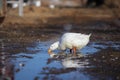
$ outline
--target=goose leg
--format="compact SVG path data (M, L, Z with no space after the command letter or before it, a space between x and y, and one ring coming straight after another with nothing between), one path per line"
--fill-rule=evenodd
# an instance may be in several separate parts
M73 55L76 56L76 47L73 47Z
M72 49L70 49L70 53L72 53Z

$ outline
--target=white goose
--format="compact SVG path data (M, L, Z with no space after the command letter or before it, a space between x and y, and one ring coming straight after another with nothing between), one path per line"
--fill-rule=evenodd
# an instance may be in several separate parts
M89 41L89 39L91 35L90 33L89 35L78 33L67 33L63 34L63 36L59 39L61 40L57 41L50 46L48 50L48 54L49 53L51 57L55 55L51 53L53 52L52 51L56 49L57 49L63 50L70 49L70 52L73 52L74 56L76 56L76 50L81 49L87 45Z

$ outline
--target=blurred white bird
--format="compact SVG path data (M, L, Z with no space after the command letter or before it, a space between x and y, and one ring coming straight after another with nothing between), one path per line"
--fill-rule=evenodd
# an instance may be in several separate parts
M88 64L90 63L88 61L77 59L67 58L65 59L64 59L61 61L62 65L66 68L80 68L89 67Z
M48 50L48 52L50 55L51 57L51 55L54 56L52 53L53 50L58 49L63 50L70 49L70 52L74 54L75 57L76 55L76 50L82 49L84 47L88 44L90 36L92 35L90 33L89 35L78 33L67 33L63 34L63 36L59 39L61 40L57 41L50 46Z

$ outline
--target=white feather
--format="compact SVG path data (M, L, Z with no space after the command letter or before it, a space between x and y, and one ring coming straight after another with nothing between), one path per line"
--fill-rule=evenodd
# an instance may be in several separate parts
M68 49L72 49L74 47L78 48L76 49L81 49L87 45L89 41L89 39L91 35L90 33L89 35L78 33L67 33L63 34L63 35L60 39L60 40L52 44L50 47L51 50L59 49L62 50L66 50L68 47Z

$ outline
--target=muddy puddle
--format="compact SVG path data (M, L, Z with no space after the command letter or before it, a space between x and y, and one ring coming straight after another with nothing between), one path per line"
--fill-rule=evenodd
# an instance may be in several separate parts
M0 68L0 80L81 80L119 80L120 78L120 73L119 75L120 68L119 70L120 62L120 56L119 52L120 48L120 42L111 42L113 41L105 42L107 41L101 42L90 42L86 47L81 50L77 52L77 57L73 57L69 55L71 55L67 50L66 52L54 51L55 53L59 55L59 54L63 56L59 57L51 58L50 57L47 52L47 50L50 45L50 44L54 42L54 40L46 41L40 41L38 40L34 42L30 43L24 42L14 43L10 44L12 43L8 41L5 42L1 40ZM66 57L63 55L67 55ZM112 56L110 57L107 56Z
M102 22L98 21L100 22L95 22L84 24L76 24L70 23L72 24L50 25L46 25L48 24L41 26L42 25L35 27L34 25L33 27L27 26L19 26L13 25L13 27L0 27L0 76L0 80L120 80L120 49L119 26L111 23L109 22ZM53 52L57 54L57 56L53 58L50 58L49 54L47 52L48 47L60 37L60 35L66 32L78 32L85 33L87 34L92 33L91 40L90 38L90 43L84 48L83 49L78 51L76 57L73 57L71 53L67 50L63 52L56 50Z

